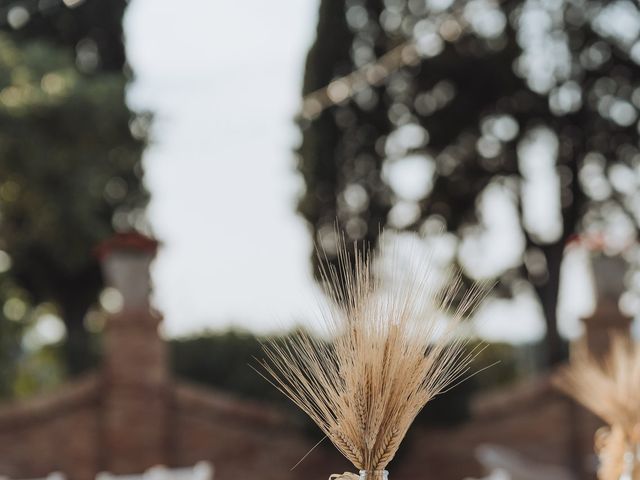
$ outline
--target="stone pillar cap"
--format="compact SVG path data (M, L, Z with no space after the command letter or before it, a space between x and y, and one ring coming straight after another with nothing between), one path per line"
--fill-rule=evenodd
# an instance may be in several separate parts
M112 253L116 251L120 251L143 252L155 255L160 244L156 239L144 235L138 232L129 232L125 233L117 233L103 241L94 249L95 255L101 260L103 260Z

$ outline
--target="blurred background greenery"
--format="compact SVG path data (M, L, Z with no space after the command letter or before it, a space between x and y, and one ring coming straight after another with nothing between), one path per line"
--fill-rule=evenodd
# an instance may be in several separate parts
M148 195L142 184L141 154L145 143L144 115L133 116L125 103L125 89L130 73L126 72L121 20L126 1L90 2L75 10L55 2L40 2L38 14L29 11L31 4L4 3L7 22L0 36L0 226L0 343L0 391L3 396L27 395L59 383L65 376L81 373L96 364L96 346L86 320L102 289L102 278L97 259L92 252L98 242L116 231L145 228L143 211ZM61 329L65 334L62 343L42 347L41 337L60 336Z
M321 0L316 37L306 59L302 95L330 86L329 93L348 88L342 77L379 59L383 54L407 42L415 45L421 59L384 73L384 82L362 85L314 115L297 117L301 138L295 153L304 188L295 202L313 237L333 261L336 222L348 239L377 243L380 228L419 232L452 244L449 261L470 280L496 282L495 297L510 298L527 289L533 292L547 329L543 341L515 345L493 342L482 353L478 365L499 364L437 400L420 418L425 422L457 422L465 417L472 392L498 387L566 360L567 345L558 328L558 306L565 247L575 236L598 231L619 245L635 244L640 217L640 157L637 119L640 106L640 12L631 1L559 0ZM101 329L114 301L104 287L93 248L112 233L133 230L152 233L145 209L150 196L143 178L143 151L154 147L154 114L127 106L127 88L135 76L126 59L122 22L128 1L1 1L0 68L0 398L22 398L50 388L99 364ZM281 396L248 366L259 353L262 334L233 330L204 332L170 340L173 370L181 377L250 398L281 402ZM515 213L515 254L485 255L490 248L504 246L503 231L494 231L491 219L500 214L487 199L496 198ZM257 231L250 240L256 245L271 232ZM236 106L239 117L250 117L240 98ZM236 53L231 59L251 63L252 56ZM244 194L253 205L262 202L250 190ZM242 223L257 224L260 215L255 212ZM219 235L234 235L233 227L219 227ZM260 176L257 158L256 165L246 176Z
M337 79L380 58L383 54L409 41L415 44L421 59L388 74L379 85L359 85L353 97L300 122L304 138L297 153L307 189L298 205L321 245L331 250L335 218L349 239L376 242L381 227L434 234L442 230L452 233L457 252L452 259L471 280L490 279L496 281L495 295L511 297L524 289L532 289L542 310L546 328L544 344L546 363L549 367L565 359L568 351L557 327L561 270L566 245L577 236L592 233L618 237L613 243L634 243L640 220L638 177L640 159L637 117L640 98L637 81L640 71L637 4L625 1L499 1L325 0L321 2L316 40L307 58L303 91L306 95L330 84L328 95L349 87ZM516 258L508 258L507 234L482 238L492 227L488 199L496 194L506 196L516 219L514 242L524 243ZM491 240L504 245L503 255L487 260Z

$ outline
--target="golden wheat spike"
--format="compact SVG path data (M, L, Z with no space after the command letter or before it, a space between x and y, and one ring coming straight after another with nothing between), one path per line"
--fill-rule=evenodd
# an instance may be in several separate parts
M409 251L395 244L385 256L386 265L367 251L357 253L353 262L349 261L344 243L340 246L337 267L327 267L323 272L330 302L322 308L319 322L329 341L319 341L306 332L299 332L284 344L272 343L265 345L266 360L260 363L279 389L312 418L341 453L358 468L371 472L383 470L392 459L415 417L428 401L467 372L475 352L465 352L466 338L460 334L461 321L478 301L478 290L473 291L445 321L444 316L461 285L457 282L446 282L454 287L444 290L433 283L431 276L430 259L418 249L417 245Z
M574 398L610 425L617 425L628 435L634 435L640 423L640 347L625 336L613 336L611 340L611 346L609 354L602 360L596 359L583 349L576 353L570 365L561 370L554 380L556 386Z
M632 455L632 464L627 453L635 449L640 442L640 346L626 336L616 335L611 338L610 351L604 359L595 358L587 352L585 348L577 352L570 365L562 369L553 379L555 385L602 419L608 424L609 428L599 431L596 436L596 449L602 462L597 477L602 480L616 480L623 477L623 473L627 474L626 478L640 479L640 466L636 465L638 459Z

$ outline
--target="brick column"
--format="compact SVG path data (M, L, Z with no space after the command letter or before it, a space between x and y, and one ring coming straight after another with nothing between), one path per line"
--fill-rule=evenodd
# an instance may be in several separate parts
M576 348L587 348L591 355L602 360L609 352L611 336L616 334L630 335L630 328L632 319L626 316L619 310L618 303L620 295L624 292L624 278L627 267L626 261L620 256L608 256L598 249L591 249L591 257L596 305L594 312L588 317L582 319L584 326L584 335L576 341ZM576 468L581 469L577 478L590 480L594 477L591 469L585 467L593 460L594 452L594 436L597 429L603 426L603 422L592 413L574 404L571 408L572 427L574 435L576 460Z
M600 252L592 252L592 264L594 276L594 282L596 301L596 308L592 315L582 320L585 327L585 334L581 340L582 344L587 346L590 352L597 357L603 357L609 351L609 343L611 336L615 334L630 335L630 330L632 319L626 316L619 310L618 303L620 296L625 291L624 278L628 263L620 256L608 256Z
M161 318L151 312L148 301L149 283L148 268L155 252L155 242L138 236L121 236L114 239L103 250L103 269L109 286L118 290L122 297L122 310L108 319L104 333L104 388L102 417L103 433L102 443L104 470L117 474L140 473L153 466L167 463L168 384L167 347L157 332Z
M632 319L622 314L618 308L617 303L609 302L604 302L597 305L594 313L589 317L582 319L585 327L584 337L580 340L595 357L602 358L609 350L610 337L614 334L629 335L631 323Z

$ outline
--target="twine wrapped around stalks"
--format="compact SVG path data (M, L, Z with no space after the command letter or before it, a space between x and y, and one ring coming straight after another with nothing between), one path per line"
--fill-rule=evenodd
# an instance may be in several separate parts
M610 352L603 360L596 359L583 349L577 353L569 366L561 370L554 380L555 385L602 419L609 426L597 431L595 441L595 449L600 459L600 466L597 477L601 480L640 480L640 461L638 449L640 445L640 346L625 336L612 336Z
M461 319L477 304L480 289L474 289L457 304L453 314L445 320L443 312L449 308L460 289L459 281L447 282L450 288L437 288L430 277L429 260L412 248L412 252L392 246L390 255L381 257L388 260L387 269L373 270L380 265L367 251L356 254L354 263L350 262L344 244L340 249L337 269L328 267L323 275L331 302L322 309L319 322L324 331L319 337L301 331L284 343L265 344L266 358L261 364L275 386L308 414L341 453L361 472L361 476L354 474L335 474L330 478L378 480L386 476L385 468L393 458L415 417L428 401L468 372L470 362L479 351L466 349L466 337L460 334Z
M329 480L358 480L359 476L353 473L347 472L342 473L344 474L333 474L329 476Z

